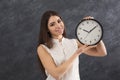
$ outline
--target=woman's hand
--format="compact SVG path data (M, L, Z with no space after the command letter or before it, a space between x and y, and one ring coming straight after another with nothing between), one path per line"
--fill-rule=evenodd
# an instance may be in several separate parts
M97 46L97 45L90 46L86 45L81 45L83 46L79 47L77 51L75 52L80 55L80 54L85 52L92 48L98 47Z
M95 18L91 16L87 16L82 19L93 19Z
M78 48L79 47L77 51L76 50L76 54L80 55L81 54L83 53L88 55L91 56L97 56L95 57L99 56L97 57L102 57L107 55L107 52L104 44L102 40L96 45L90 46L80 44L78 41L78 46L79 44Z

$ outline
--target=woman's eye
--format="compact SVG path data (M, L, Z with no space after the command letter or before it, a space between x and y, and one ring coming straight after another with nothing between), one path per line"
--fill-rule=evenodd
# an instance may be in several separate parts
M54 26L52 23L50 26Z
M51 23L50 26L54 26L54 23Z
M62 22L60 21L62 20L58 20L58 23Z

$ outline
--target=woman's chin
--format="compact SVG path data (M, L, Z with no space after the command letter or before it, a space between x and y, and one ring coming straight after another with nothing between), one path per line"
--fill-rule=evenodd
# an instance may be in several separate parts
M57 32L58 35L62 35L63 33L63 31L61 31Z

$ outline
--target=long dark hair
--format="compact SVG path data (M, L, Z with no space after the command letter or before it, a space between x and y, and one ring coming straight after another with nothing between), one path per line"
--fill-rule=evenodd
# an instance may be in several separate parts
M48 48L52 48L53 46L53 44L51 35L48 30L48 21L51 16L56 16L60 17L61 21L62 19L58 13L54 11L46 11L42 16L41 20L40 29L39 37L38 46L41 44L43 44L47 46ZM64 28L63 36L66 37L66 32Z

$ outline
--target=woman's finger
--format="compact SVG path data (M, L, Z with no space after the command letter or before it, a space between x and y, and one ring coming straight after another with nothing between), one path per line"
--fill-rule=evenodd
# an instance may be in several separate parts
M84 51L86 51L92 48L94 48L98 46L96 45L92 46L89 46L84 49Z
M87 16L82 19L93 19L95 18L91 16Z
M77 53L80 53L78 54L82 53L87 46L88 45L85 45L81 46L79 49L78 47Z
M83 49L85 48L88 47L88 45L84 45L79 48Z

